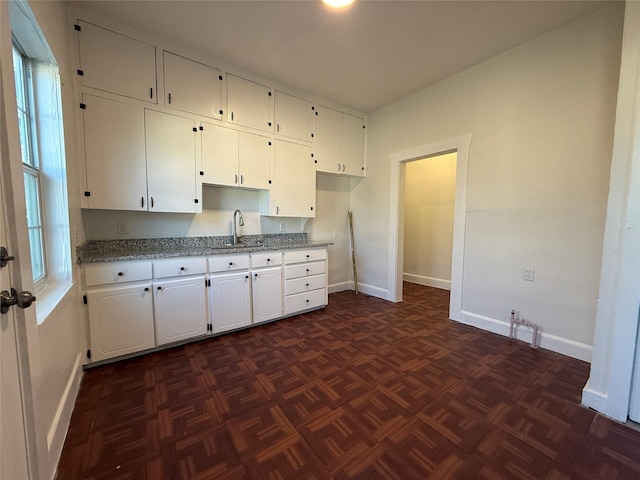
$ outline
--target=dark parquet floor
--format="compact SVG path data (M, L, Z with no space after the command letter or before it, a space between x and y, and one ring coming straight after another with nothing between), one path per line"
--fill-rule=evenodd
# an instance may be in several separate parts
M581 390L588 377L589 364L447 320L448 292L405 283L405 302L395 304L352 292L332 294L327 309L86 371L58 468L58 480L307 479L640 479L640 432L611 421L580 406Z

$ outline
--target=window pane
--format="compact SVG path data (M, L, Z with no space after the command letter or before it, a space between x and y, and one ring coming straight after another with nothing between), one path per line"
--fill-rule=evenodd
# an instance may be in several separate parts
M28 119L24 113L18 108L18 120L20 140L22 158L22 162L29 165L33 166L30 158L30 154L28 134Z
M15 48L13 48L13 63L16 92L17 105L19 110L25 110L27 102L24 88L25 84L24 79L24 69L23 58Z
M24 175L25 197L26 203L27 223L29 235L33 280L36 282L45 276L45 262L44 253L43 234L41 210L39 200L39 193L38 176L25 168Z
M33 281L36 282L45 276L45 270L43 254L43 249L42 228L29 228L29 238L31 258Z

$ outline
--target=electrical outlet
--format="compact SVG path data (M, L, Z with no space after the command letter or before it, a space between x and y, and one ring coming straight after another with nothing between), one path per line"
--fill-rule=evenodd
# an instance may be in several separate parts
M338 230L333 230L333 238L336 239L338 238Z
M286 230L286 224L284 222L280 222L279 227L279 231L281 232L285 232Z
M128 230L127 223L124 221L118 221L117 224L117 233L120 234L128 234Z
M523 268L523 280L528 281L534 281L534 268Z

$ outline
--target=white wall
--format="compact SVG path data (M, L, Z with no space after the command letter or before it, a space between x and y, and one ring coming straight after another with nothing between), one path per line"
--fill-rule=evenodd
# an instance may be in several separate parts
M404 262L403 274L404 280L440 288L450 289L453 240L453 228L457 154L455 152L406 163L404 199Z
M510 310L514 307L525 318L542 326L544 345L583 358L589 358L593 334L612 143L612 137L620 53L623 6L614 5L515 48L437 84L373 112L368 118L367 179L356 186L351 199L360 236L357 246L360 255L359 280L384 293L390 290L387 257L389 250L390 156L398 151L467 134L473 134L469 158L463 288L463 320L504 333ZM535 267L535 282L522 281L522 267Z

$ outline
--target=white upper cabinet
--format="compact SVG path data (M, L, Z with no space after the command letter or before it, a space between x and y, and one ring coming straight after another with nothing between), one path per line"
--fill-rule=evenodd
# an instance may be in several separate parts
M262 189L266 190L270 188L270 172L273 155L273 148L271 139L267 137L246 132L239 132L239 165L238 169L239 175L239 186L247 188Z
M279 91L275 91L275 133L280 135L299 140L311 142L313 138L313 126L314 114L311 103L307 101Z
M233 124L265 131L272 132L273 130L272 120L273 102L272 92L270 88L231 74L227 74L227 121Z
M341 148L342 126L343 116L342 112L320 106L315 106L315 112L316 120L315 135L313 143L313 157L317 171L332 173L341 173L342 168L341 155Z
M256 189L269 189L270 170L272 155L272 142L270 138L260 135L244 132L207 123L201 123L202 165L202 183L229 186L235 186Z
M196 188L195 121L191 119L150 110L145 110L145 132L149 205L148 211L186 213L196 213L201 211L200 196Z
M156 58L156 48L138 40L83 21L77 21L79 49L79 68L80 82L83 86L105 91L148 102L157 103Z
M316 105L316 117L315 135L313 145L313 152L316 171L354 176L364 176L364 144L365 138L364 119L328 108Z
M311 156L311 147L284 141L275 140L274 169L268 205L265 201L266 197L263 197L261 204L261 213L265 215L293 217L315 217L315 173Z
M94 209L129 210L147 210L147 180L145 150L145 127L144 108L138 106L84 94L82 98L84 107L82 111L84 132L84 150L86 177L86 184L84 196L84 206Z
M230 186L237 186L238 177L238 131L230 128L227 128L203 122L200 126L201 130L201 170L203 174L201 178L203 184L210 184Z
M222 119L222 79L221 70L177 55L163 50L164 72L165 106L186 112L216 119Z
M344 173L355 176L364 176L364 154L365 136L364 119L345 113L343 114L342 139L342 145L341 150L342 158L342 162L346 167Z

